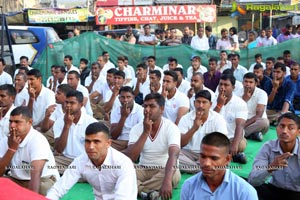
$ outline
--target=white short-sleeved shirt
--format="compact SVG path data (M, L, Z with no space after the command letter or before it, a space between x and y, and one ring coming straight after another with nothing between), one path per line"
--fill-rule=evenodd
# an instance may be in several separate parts
M145 143L142 151L140 156L140 160L139 164L146 166L154 166L165 167L168 159L168 151L169 147L174 146L180 148L180 131L176 125L172 122L166 118L162 117L160 126L157 134L155 138L148 137ZM135 143L140 137L143 132L144 127L143 126L143 122L141 122L132 128L129 137L129 145Z
M191 47L197 50L209 50L209 45L208 38L204 36L201 38L197 35L195 36L193 36L191 42Z
M188 144L182 148L196 153L200 153L200 145L203 138L206 135L213 132L219 132L224 134L227 135L227 131L226 122L222 115L212 110L209 110L208 118L207 119L203 125L195 132L192 138ZM196 117L195 111L191 111L182 117L178 125L178 127L180 130L181 134L186 134L192 127L194 123L194 121Z
M163 71L165 71L169 70L169 64L165 64L163 67ZM176 68L183 68L181 64L177 64Z
M68 72L73 71L77 71L80 75L80 71L79 68L73 65L70 67L70 70L67 69L67 67L65 67L66 72L67 70L66 77L67 77Z
M129 140L129 134L131 129L137 124L143 121L144 117L143 110L142 106L141 106L136 103L134 103L133 109L126 119L124 125L122 129L122 132L118 138L118 140ZM118 123L119 123L121 116L121 107L117 106L119 107L114 107L111 112L110 119L111 124Z
M246 102L242 99L234 94L233 93L232 97L229 102L225 105L224 104L220 112L220 114L223 116L227 123L228 138L230 139L234 137L236 126L236 119L240 118L241 119L247 120L248 118L248 111ZM213 103L213 108L216 106L217 102L215 101L214 105Z
M16 107L21 106L27 106L29 101L30 96L29 95L27 85L27 83L25 87L24 85L24 88L18 93L16 95L15 99L14 104Z
M11 176L16 179L21 180L31 180L30 171L30 165L32 161L39 160L46 160L41 176L44 177L54 175L58 181L59 175L57 169L52 168L55 166L55 162L54 157L47 140L41 133L32 128L31 128L29 132L24 139L20 144L10 163L11 169ZM6 137L0 141L0 157L4 156L8 149L8 141L7 143L8 138ZM22 169L18 169L18 167L22 167Z
M111 89L107 83L105 83L105 84L98 88L97 87L97 92L102 95L103 102L108 102L110 99L112 95L113 94Z
M97 88L98 88L105 84L106 82L106 78L101 76L99 76L97 80L95 82L91 90L90 94L97 90ZM92 82L91 76L88 76L85 80L85 86L88 87Z
M144 100L145 96L151 92L150 89L150 80L148 75L144 83L140 83L139 92L143 94L143 98ZM136 82L134 85L134 89L136 86Z
M62 110L62 105L60 104L56 104L56 106L54 112L51 114L49 119L53 121L55 121L60 118L60 117L64 115L63 108Z
M10 115L12 111L15 107L13 104L9 109L5 115L1 120L0 118L0 141L3 138L8 136L9 132L9 123Z
M139 38L138 42L149 42L156 41L157 40L154 34L149 34L151 35L140 35Z
M216 97L215 93L211 90L203 85L203 90L206 90L210 92L211 96L211 102L214 102ZM195 94L196 96L195 92L192 97L189 99L190 105L190 110L192 110L190 111L195 110L194 102L195 100Z
M33 126L35 126L39 124L45 117L45 112L47 108L51 105L55 104L55 96L54 92L47 88L43 86L42 87L41 91L39 95L33 103Z
M168 119L175 123L176 119L177 119L178 109L182 107L190 108L189 104L189 100L186 94L184 94L176 89L176 92L174 96L170 99L166 98L164 110L163 116Z
M248 72L253 72L254 70L254 66L258 63L254 62L256 63L251 64L248 70ZM266 66L264 62L261 62L261 66L262 64L264 71L266 68Z
M193 67L191 65L187 70L187 81L191 82L191 79L193 75L195 72L193 71ZM201 72L203 75L206 71L207 73L207 68L205 66L201 65L200 66L199 68L196 72Z
M71 127L70 127L66 146L63 152L63 155L70 158L74 158L85 152L84 145L85 135L85 131L88 125L94 122L98 121L89 115L82 112L79 120L77 124L72 123ZM53 127L54 137L55 139L60 137L61 136L64 125L64 115L59 118L59 119L55 121Z
M258 104L264 105L267 106L268 98L268 97L267 93L263 90L259 88L256 87L251 97L246 103L247 103L248 113L248 120L256 115L256 109ZM244 89L241 89L237 95L238 96L242 98L242 97L244 93ZM266 107L263 113L262 118L266 118L267 120Z
M190 84L190 82L184 79L182 79L182 81L178 88L177 89L181 92L187 95L188 92L191 87Z
M262 46L269 46L276 45L278 43L276 39L272 36L268 37L270 38L265 37L265 39L264 39L262 44L264 45Z
M125 80L128 79L129 79L131 80L124 85L125 86L127 86L132 87L133 85L131 73L130 69L129 69L126 67L125 66L123 71L125 74ZM116 69L119 70L119 68Z
M103 164L103 168L100 170L95 166L85 153L74 159L74 161L69 165L74 168L67 169L61 179L55 183L53 187L49 190L47 194L47 198L54 200L58 200L64 196L77 182L81 177L85 180L93 187L93 191L96 199L103 200L109 199L128 200L132 200L137 198L137 182L136 173L132 161L126 156L122 153L110 147L107 154Z
M16 69L14 73L14 79L19 72L19 69ZM34 68L31 68L33 67L28 66L27 67L28 71L29 71Z
M239 91L243 89L243 85L240 81L236 80L235 83L235 87L233 93L238 96L239 92ZM215 93L215 98L216 100L219 94L219 86L217 86Z
M218 39L217 43L216 44L216 49L219 50L230 50L232 47L230 40L231 39L220 39L222 38Z
M87 98L87 102L85 106L86 112L88 114L92 116L93 116L93 113L90 102L88 89L80 84L79 83L76 90L82 92L83 96Z
M0 85L9 84L13 84L12 78L7 72L3 71L1 75L0 73Z
M248 71L246 68L240 65L239 64L235 70L234 70L233 74L236 79L237 80L241 82L243 82L243 78L244 76Z

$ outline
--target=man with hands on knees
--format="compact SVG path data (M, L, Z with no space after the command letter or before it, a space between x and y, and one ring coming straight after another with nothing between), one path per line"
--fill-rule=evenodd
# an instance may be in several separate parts
M0 141L0 175L3 176L6 170L11 169L8 178L21 186L41 194L46 195L47 190L59 179L59 175L57 169L53 168L55 164L54 158L51 150L46 138L32 127L32 114L28 107L17 107L11 112L10 119L10 126L9 124L10 131L9 135Z
M139 123L130 130L128 147L126 154L130 158L135 162L140 156L139 163L136 168L138 191L141 198L145 200L148 199L155 199L160 196L163 199L172 199L172 190L179 182L181 177L180 172L177 166L178 157L180 150L180 132L177 126L172 122L166 118L162 117L164 109L165 99L160 93L151 93L146 96L144 102L144 121Z
M299 137L300 129L300 117L292 113L285 113L278 118L278 123L276 130L278 139L266 142L262 147L260 151L256 156L254 161L252 170L248 178L249 183L256 187L257 192L260 199L267 200L271 199L276 200L286 199L291 200L296 200L300 199L300 158L300 141ZM268 183L265 182L269 179Z

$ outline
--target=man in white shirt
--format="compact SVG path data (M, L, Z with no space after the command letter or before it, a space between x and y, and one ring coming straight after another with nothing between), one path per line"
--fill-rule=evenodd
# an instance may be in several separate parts
M88 90L89 94L94 93L92 92L96 91L96 88L98 88L105 83L105 81L104 77L101 77L100 74L101 68L98 62L93 62L91 65L91 70L90 74L92 74L86 78L85 81L85 86Z
M269 46L276 45L278 43L276 39L272 36L272 28L268 27L267 29L266 27L266 36L264 40L263 41L263 46Z
M37 69L31 69L27 74L28 85L29 101L28 106L31 111L32 111L33 115L33 120L32 125L35 127L40 127L40 123L41 123L45 116L46 109L51 105L55 104L55 96L54 92L47 88L43 86L42 81L42 76L41 72Z
M263 141L263 134L267 133L269 126L269 121L266 112L266 108L268 100L268 96L266 92L260 88L256 87L257 85L258 79L254 73L250 72L244 75L243 86L243 90L241 90L237 96L241 97L247 104L248 110L248 117L245 123L245 138L251 139L259 141Z
M70 71L77 71L80 75L80 71L79 68L75 67L72 63L73 58L72 57L71 55L66 55L64 58L64 64L66 72L66 76L69 72Z
M164 74L163 84L162 93L166 101L165 105L164 110L163 116L170 120L177 125L179 122L182 116L186 114L189 110L189 100L187 96L183 93L179 91L176 87L178 79L176 72L172 71L165 71Z
M172 195L172 188L177 186L181 176L177 165L178 157L180 150L180 132L177 126L169 120L163 117L162 118L165 103L165 99L160 93L152 93L145 96L144 107L144 120L132 128L129 137L128 148L126 154L134 163L140 156L139 163L136 167L138 191L142 198L146 196L151 199L155 199L154 196L161 196L162 199L170 199Z
M235 79L233 75L229 74L224 74L226 75L222 75L219 84L219 94L217 99L213 105L214 111L218 112L223 116L227 123L228 138L231 140L231 144L230 151L233 157L233 162L238 162L243 164L247 163L246 156L243 152L246 147L246 140L244 137L244 127L248 116L248 112L247 105L244 100L237 96L233 92L235 83Z
M231 69L233 72L233 76L234 74L235 79L241 82L243 81L243 77L248 71L247 69L239 64L240 59L240 55L238 54L232 54L230 60L231 58Z
M67 84L67 72L64 66L56 66L55 69L54 75L56 80L57 80L55 84L54 82L54 86L56 92L58 86L62 84Z
M161 81L161 72L158 70L154 70L149 72L150 88L151 93L161 93L162 91L162 85L160 79Z
M144 35L140 35L139 37L138 44L145 45L156 45L157 43L157 37L156 39L155 35L151 34L151 29L150 24L146 24L143 26L144 30Z
M102 54L104 61L104 71L106 71L112 68L115 68L115 65L109 60L110 58L110 56L108 52L104 51L103 50ZM104 72L103 76L104 74L104 78L106 74Z
M148 72L152 71L153 70L159 70L161 73L162 75L163 73L162 67L161 69L159 66L156 66L156 57L154 56L150 56L147 58L148 68Z
M176 73L178 77L177 85L176 86L179 91L186 95L191 87L190 84L190 82L184 79L183 69L181 68L175 68L174 70Z
M201 25L200 27L198 27L197 35L192 38L191 43L191 47L192 47L197 50L209 50L209 44L208 39L205 35L204 33L204 29Z
M204 78L202 73L198 72L194 73L191 79L191 87L187 93L187 97L189 98L190 110L195 110L194 103L195 99L195 95L199 92L203 90L206 90L210 92L212 99L212 103L215 99L215 93L204 85Z
M221 72L222 74L224 70L230 68L231 68L231 61L230 61L226 59L228 58L227 51L223 50L219 53L219 57L220 59L217 63L217 70Z
M119 91L119 100L121 104L121 106L117 106L113 108L110 116L111 130L112 143L112 147L120 151L121 151L125 150L128 146L129 134L134 125L139 124L137 123L142 122L144 117L143 112L143 108L138 104L134 102L134 97L132 88L128 86L123 86Z
M93 117L81 111L83 104L83 95L80 91L73 90L68 93L65 106L65 114L59 118L54 122L53 129L55 141L55 155L56 164L60 167L59 170L61 174L62 174L68 165L72 162L74 158L84 153L84 145L83 147L84 139L84 133L87 126L92 123L97 121Z
M122 71L125 73L125 80L123 84L124 85L132 87L133 86L131 72L126 66L125 64L125 60L124 56L118 56L117 61L117 70Z
M226 122L222 116L218 113L210 109L212 104L211 101L211 95L209 91L205 90L201 90L201 91L197 93L195 97L194 104L195 110L191 111L182 117L178 125L181 133L181 152L179 156L179 160L180 170L186 172L190 173L194 173L200 171L199 159L200 147L201 142L203 137L208 134L214 132L220 132L227 136L227 131Z
M9 120L11 111L15 108L14 103L15 98L16 94L16 90L15 89L12 85L8 84L3 84L5 85L0 85L0 140L8 136L9 132Z
M80 84L80 74L76 71L70 71L67 76L67 80L68 84L69 85L75 90L80 91L83 95L84 97L83 104L86 110L86 113L92 116L93 116L93 113L90 102L88 89Z
M134 94L136 98L135 100L138 104L142 105L144 97L148 94L150 93L150 82L148 74L148 68L146 64L145 63L141 63L137 65L136 70L136 83L134 89Z
M64 196L80 178L84 179L93 187L93 191L96 199L118 199L127 200L136 199L137 195L137 181L134 166L129 158L111 147L111 142L109 130L104 123L99 122L95 122L86 127L85 133L84 146L85 152L75 159L70 165L61 178L47 193L47 198L54 200L58 200Z
M249 72L253 72L254 70L254 66L257 64L261 64L262 65L264 70L266 69L266 65L263 61L262 63L262 54L258 53L259 54L255 54L254 58L255 56L255 63L251 64L248 70Z
M191 78L193 75L193 74L197 72L201 72L203 75L206 71L207 73L207 68L205 66L201 65L201 60L200 56L192 56L191 59L191 65L187 70L187 79L190 83L191 82Z
M7 168L10 169L11 173L8 177L14 182L35 192L45 195L49 188L59 179L59 175L55 165L54 158L46 138L32 127L32 114L28 107L17 107L11 112L9 128L10 128L10 132L8 136L0 140L0 175L3 176Z
M17 73L18 75L19 71L19 70L22 66L23 67L27 68L28 71L32 69L33 69L33 68L29 66L29 62L28 62L29 60L27 56L21 56L20 59L20 66L18 70L17 68L14 73L14 79Z
M12 78L8 73L4 71L5 65L5 60L2 58L0 58L0 85L7 84L12 84L13 82L12 83Z
M19 106L27 106L29 101L29 97L27 85L27 74L21 73L19 72L15 77L15 83L16 95L14 104L16 107Z
M168 63L163 66L163 71L169 70L177 68L183 68L181 64L178 63L177 59L171 56L172 57L168 57Z

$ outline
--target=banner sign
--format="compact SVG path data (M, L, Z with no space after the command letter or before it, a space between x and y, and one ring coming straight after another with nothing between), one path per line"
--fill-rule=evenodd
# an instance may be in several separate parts
M96 24L99 25L125 24L142 24L153 23L157 24L164 23L181 23L212 22L216 22L216 5L175 5L173 6L151 6L129 7L96 7L95 14L96 19Z
M86 8L75 8L73 9L46 9L41 10L37 9L28 9L28 17L29 23L33 24L36 23L55 23L76 22L87 22L88 20L88 9Z
M137 5L153 5L153 0L97 0L96 2L96 6L100 7L101 6L119 6L130 5L128 6Z

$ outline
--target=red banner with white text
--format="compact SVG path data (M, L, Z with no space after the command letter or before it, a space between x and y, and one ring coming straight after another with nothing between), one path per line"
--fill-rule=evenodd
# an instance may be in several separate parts
M173 6L148 6L126 7L97 7L95 11L96 20L96 24L99 25L125 24L142 24L153 23L157 24L164 23L191 23L216 22L216 5L175 5Z

